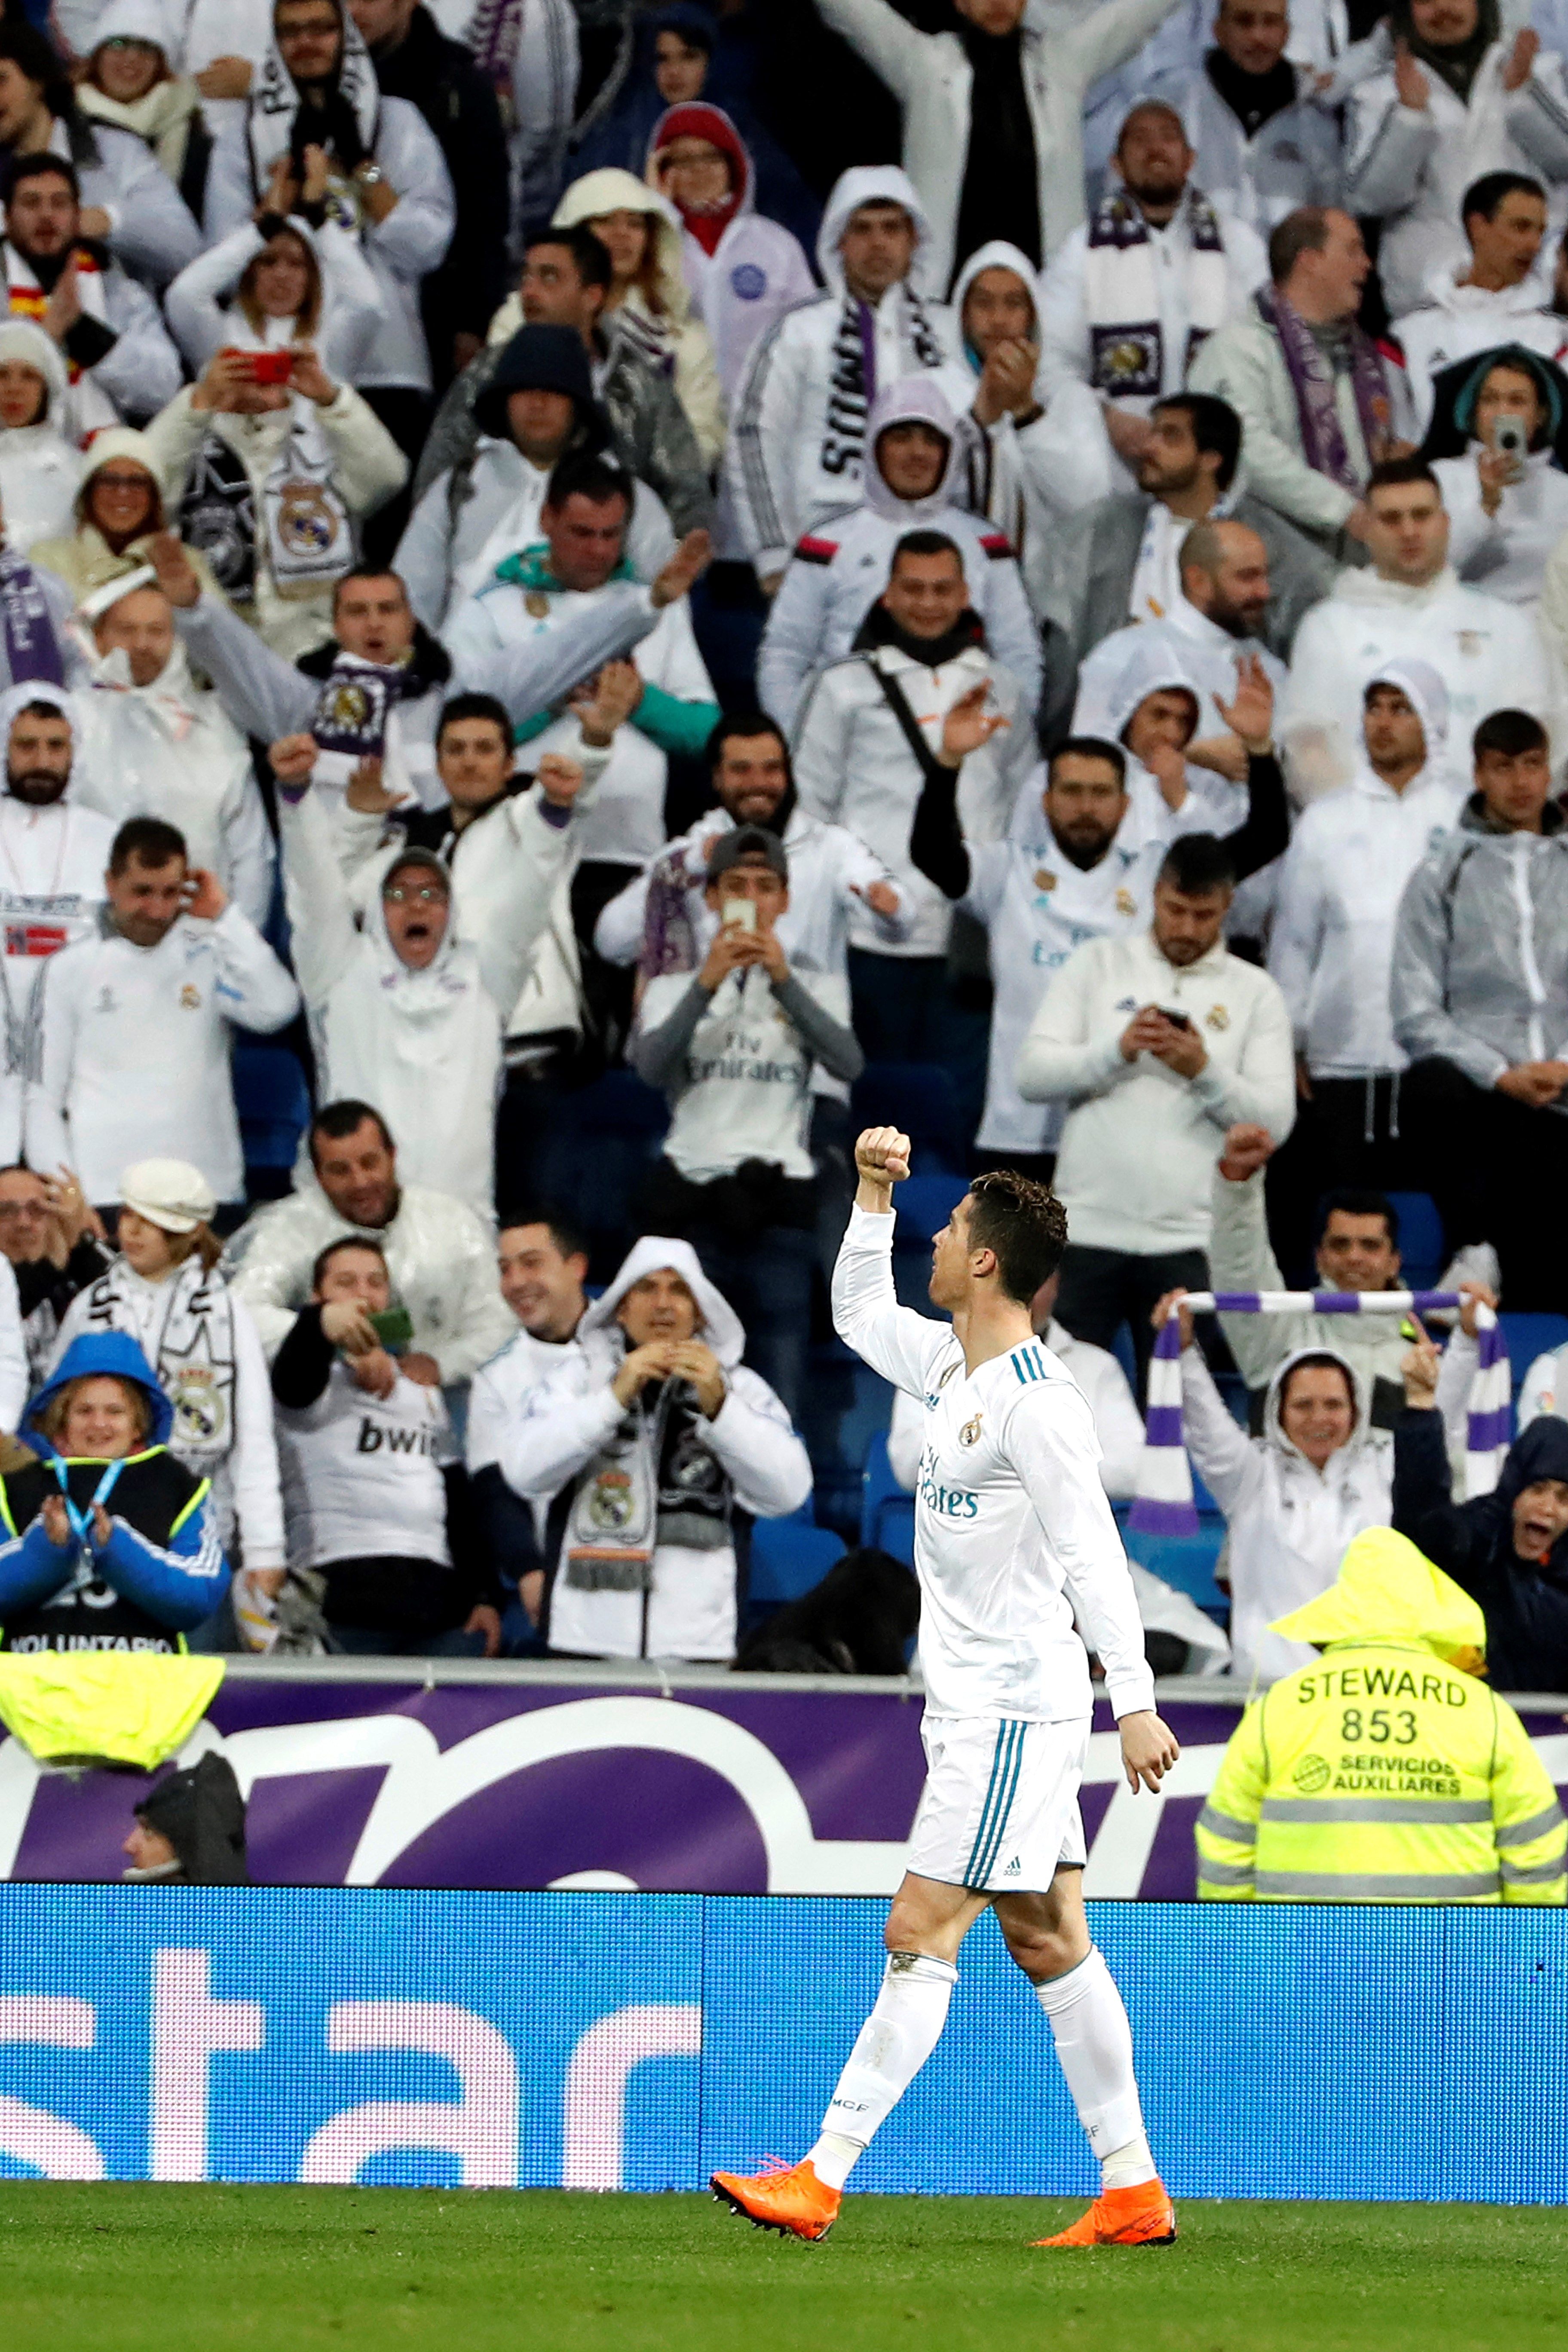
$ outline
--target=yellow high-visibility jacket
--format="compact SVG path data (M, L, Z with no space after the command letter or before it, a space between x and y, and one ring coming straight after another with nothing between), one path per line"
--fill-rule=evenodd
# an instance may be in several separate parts
M1476 1676L1442 1659L1418 1639L1362 1636L1327 1643L1318 1662L1280 1681L1246 1709L1196 1827L1199 1897L1226 1900L1563 1904L1568 1889L1568 1828L1552 1786L1515 1710Z

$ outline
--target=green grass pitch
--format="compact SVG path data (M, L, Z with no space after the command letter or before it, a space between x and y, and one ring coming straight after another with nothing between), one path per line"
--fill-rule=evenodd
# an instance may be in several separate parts
M1012 2200L851 2199L832 2238L816 2249L763 2235L700 2197L34 2183L0 2181L0 2256L5 2352L231 2352L231 2347L331 2347L343 2352L880 2352L887 2347L959 2352L1560 2352L1568 2332L1568 2213L1556 2209L1190 2202L1181 2210L1182 2238L1173 2249L1041 2255L1026 2243L1082 2208Z

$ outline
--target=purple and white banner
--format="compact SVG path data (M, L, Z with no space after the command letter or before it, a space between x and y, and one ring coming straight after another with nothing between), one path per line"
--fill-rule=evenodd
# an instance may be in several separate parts
M248 1798L249 1861L255 1880L276 1885L485 1889L596 1887L719 1894L888 1895L896 1887L923 1779L920 1693L904 1685L684 1673L670 1679L522 1667L359 1670L327 1662L236 1662L180 1762L215 1747L228 1757ZM1098 1707L1081 1803L1089 1849L1084 1890L1090 1897L1186 1900L1194 1896L1194 1823L1237 1720L1242 1694L1222 1700L1209 1683L1163 1685L1161 1706L1184 1754L1158 1798L1128 1791L1108 1710ZM43 1770L12 1738L0 1741L0 1878L112 1882L124 1868L120 1848L147 1780L132 1772ZM1538 1752L1568 1803L1568 1733L1561 1712L1543 1704L1525 1710Z

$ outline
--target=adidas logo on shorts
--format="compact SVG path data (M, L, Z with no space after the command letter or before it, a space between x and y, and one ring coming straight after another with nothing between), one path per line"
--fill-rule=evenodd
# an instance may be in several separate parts
M1021 1866L1019 1858L1016 1856L1009 1861L1004 1872L1004 1875L1015 1875L1021 1874Z

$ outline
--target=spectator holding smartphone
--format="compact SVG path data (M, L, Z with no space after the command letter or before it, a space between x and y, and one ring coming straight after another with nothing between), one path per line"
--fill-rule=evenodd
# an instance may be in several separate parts
M385 1257L377 1242L353 1234L327 1244L316 1260L310 1295L278 1350L272 1371L292 1569L320 1575L325 1586L322 1611L332 1647L349 1654L494 1656L501 1639L499 1608L472 1528L466 1477L433 1367L397 1358L413 1328L406 1312L395 1307Z

